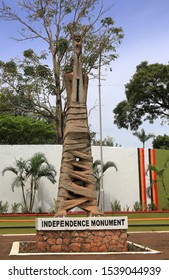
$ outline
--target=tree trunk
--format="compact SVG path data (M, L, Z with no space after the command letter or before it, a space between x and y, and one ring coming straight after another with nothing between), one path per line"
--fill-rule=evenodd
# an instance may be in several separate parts
M61 91L60 86L60 77L59 73L60 67L59 62L57 62L56 58L56 54L54 53L52 54L53 58L53 67L55 83L56 88L55 92L56 98L56 118L55 116L56 124L56 134L57 144L62 144L63 142L63 122L62 105Z
M30 214L32 211L32 205L33 195L34 189L33 178L31 175L31 185L30 196L29 209L28 210Z
M21 183L22 192L24 204L25 209L26 213L28 210L26 200L24 189L24 185L22 184Z
M59 87L57 88L56 89L56 134L57 144L62 144L63 142L63 121L62 116L63 118L62 109L62 102L60 94L60 87Z

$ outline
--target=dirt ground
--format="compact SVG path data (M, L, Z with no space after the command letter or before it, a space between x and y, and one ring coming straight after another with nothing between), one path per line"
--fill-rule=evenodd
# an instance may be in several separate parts
M44 255L22 256L17 255L9 256L12 245L14 241L35 241L35 235L22 235L16 236L0 235L0 260L46 260L44 259L51 260L108 260L164 260L169 260L169 232L143 232L141 233L129 233L128 240L133 242L150 248L157 251L162 252L159 254L133 254L135 255L129 254L125 255L121 254L115 255L109 255L105 253L104 255L95 254L93 255L54 255Z

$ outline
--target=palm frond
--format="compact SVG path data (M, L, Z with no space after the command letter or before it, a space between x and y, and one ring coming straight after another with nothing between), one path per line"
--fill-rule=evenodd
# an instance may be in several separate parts
M23 183L23 179L22 181L20 177L16 177L13 181L11 187L13 192L14 192L14 188L17 187L21 187L21 184L25 185Z
M26 165L26 161L21 158L18 160L14 160L16 161L16 165L19 171L20 170L24 170L24 169Z
M54 177L56 176L56 171L52 169L48 168L48 166L43 166L45 167L42 167L36 175L37 176L35 177L40 179L42 177L47 177L49 173L50 174Z
M47 176L47 177L50 181L50 182L54 184L54 183L58 182L55 180L55 176L54 178L53 173L49 173Z
M95 160L93 163L93 169L96 169L100 164L101 166L101 160Z
M39 171L41 169L42 165L47 164L47 165L49 164L44 154L42 153L35 153L31 158L31 159L27 161L27 173L29 177L31 173L32 174L36 175Z
M159 172L159 168L158 170L157 166L153 165L149 165L147 168L147 172L150 171L154 171L157 175Z
M4 168L2 171L2 176L4 176L5 172L9 171L12 172L17 175L18 173L18 171L16 170L17 169L11 166L8 167Z
M117 170L115 171L118 171L118 169L116 165L113 161L108 161L104 164L103 165L103 174L108 168L113 167Z

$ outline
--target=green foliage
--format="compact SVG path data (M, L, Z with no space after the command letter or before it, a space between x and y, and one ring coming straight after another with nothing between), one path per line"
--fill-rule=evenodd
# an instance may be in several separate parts
M145 61L137 66L136 72L125 87L126 100L121 101L116 107L113 111L115 115L115 119L114 123L120 128L129 128L132 130L137 130L142 123L147 120L151 123L155 120L160 117L164 119L168 119L169 97L169 65L160 64L158 63L153 64L149 64Z
M7 201L3 203L2 199L0 202L0 213L3 214L8 212L9 205Z
M34 52L32 49L28 49L24 51L23 54L25 58L30 59L34 58L35 53Z
M54 184L56 182L55 178L56 174L56 171L53 165L49 164L44 154L42 153L35 153L30 159L26 160L20 159L21 160L16 160L16 167L10 166L3 169L2 174L3 175L8 171L9 171L15 174L16 176L13 182L12 183L12 190L14 191L15 186L16 187L20 187L22 191L23 200L22 211L26 213L27 212L31 213L33 209L34 204L36 195L40 185L39 182L42 177L46 177L50 182ZM29 185L29 189L28 190L27 185Z
M115 60L118 56L116 52L116 48L121 42L124 36L124 35L122 27L118 28L114 26L115 24L114 20L110 17L105 17L98 22L98 27L99 33L95 33L94 29L92 27L90 30L84 43L84 47L83 66L84 72L92 74L91 73L92 70L98 69L99 65L99 61L101 62L100 66L109 66L111 61Z
M109 204L111 204L111 208L113 212L116 212L121 211L121 205L119 200L115 199L114 201Z
M21 204L22 203L18 203L14 202L11 206L11 212L14 213L19 213L20 212Z
M160 149L169 150L169 136L165 134L163 136L161 135L156 136L154 139L152 145L153 143L153 148L156 149Z
M133 206L133 210L136 211L142 211L143 210L143 206L141 202L137 201L136 201Z
M115 143L115 141L112 137L108 136L104 138L102 142L102 146L107 146L116 147L121 146L117 143ZM96 139L96 133L94 132L90 132L91 141L91 145L98 146L100 146L100 140Z
M31 49L29 49L24 51L22 59L17 59L6 62L0 61L0 78L1 82L0 91L1 91L0 98L0 114L10 113L16 116L19 115L24 115L33 116L37 118L42 118L49 122L54 121L56 112L51 104L51 97L54 95L55 91L54 79L53 74L48 65L42 64L42 60L46 59L46 55L43 51L39 56Z
M11 144L9 145L18 144L52 144L56 143L56 134L54 124L48 124L44 122L46 121L40 120L36 120L29 117L19 116L0 115L0 144Z
M57 54L59 51L61 55L64 55L68 48L69 44L68 40L64 39L66 38L61 37L56 43L56 50Z
M155 204L154 203L150 203L147 205L147 209L151 211L153 211L157 210L157 208Z
M93 164L93 168L96 181L100 184L99 185L100 187L101 171L101 161L99 160L95 160ZM116 171L118 170L116 164L112 161L108 161L105 163L103 163L103 173L105 173L105 171L111 167L114 167Z

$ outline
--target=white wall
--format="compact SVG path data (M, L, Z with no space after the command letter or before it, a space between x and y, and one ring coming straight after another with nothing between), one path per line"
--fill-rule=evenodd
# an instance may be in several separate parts
M116 165L118 169L117 173L114 168L110 168L106 171L104 175L104 179L103 184L104 182L105 202L105 210L111 210L110 203L116 199L121 202L122 210L128 206L130 206L130 210L132 210L134 202L139 200L139 187L138 172L138 168L137 149L132 148L108 147L103 147L103 162L109 161L113 161ZM99 158L99 147L93 147L93 154L94 160Z
M105 201L105 210L111 210L110 203L111 202L116 199L121 202L122 209L126 207L126 205L130 206L131 211L135 201L139 201L139 191L138 170L137 149L132 148L110 147L103 147L103 154L104 162L109 161L114 161L118 169L117 173L114 168L110 168L105 172L104 179ZM52 206L57 195L57 190L58 186L60 165L61 159L62 147L58 145L12 145L14 146L6 145L0 145L0 173L6 166L15 165L15 159L23 158L25 160L29 158L37 152L43 152L46 156L49 162L54 165L57 171L57 183L54 185L46 179L42 179L37 197L36 206L37 210L40 206L43 211L48 211ZM22 197L21 190L16 188L13 193L11 189L11 183L15 177L13 173L7 171L4 176L0 176L0 198L3 202L8 201L9 205L13 204L15 202L22 202ZM100 148L95 146L96 147L92 147L93 160L100 159Z

